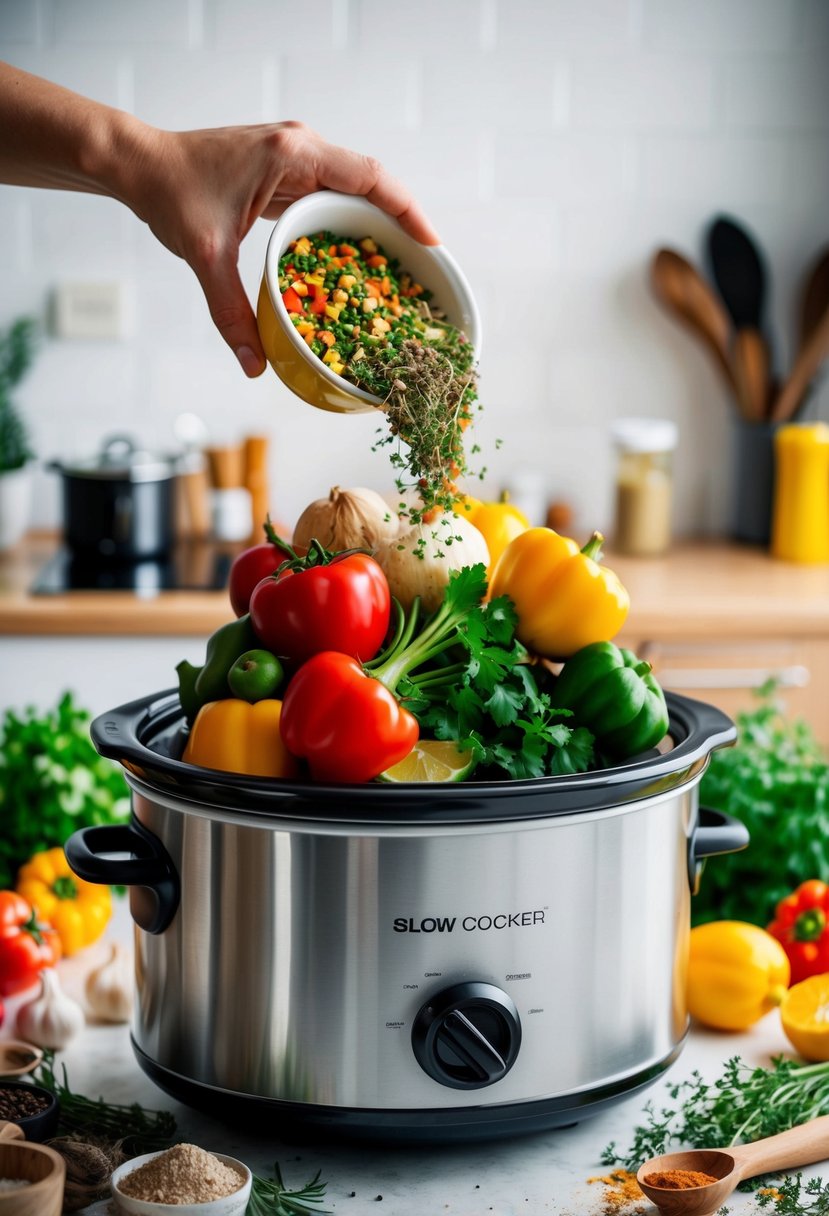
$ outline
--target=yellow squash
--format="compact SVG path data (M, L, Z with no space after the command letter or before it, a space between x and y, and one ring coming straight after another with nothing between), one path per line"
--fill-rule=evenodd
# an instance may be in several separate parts
M64 956L70 956L98 940L102 935L111 916L111 894L108 886L86 882L75 875L70 869L62 847L55 847L36 854L18 871L17 890L35 909L39 917L50 924L58 934Z
M790 964L782 945L759 926L740 921L718 921L698 926L691 931L687 991L687 1001L690 1014L706 1025L719 1029L736 1031L745 1030L782 1002L790 979Z
M629 611L629 596L616 575L599 564L603 537L597 532L582 550L575 541L544 527L535 527L525 531L510 542L498 561L490 586L490 594L493 598L505 593L514 601L519 619L517 637L529 650L551 659L566 659L588 644L611 640L621 628Z
M276 778L291 778L298 774L297 764L282 742L279 727L282 704L281 700L267 699L253 703L231 698L208 703L201 708L193 724L183 756L183 761L204 767L256 776Z

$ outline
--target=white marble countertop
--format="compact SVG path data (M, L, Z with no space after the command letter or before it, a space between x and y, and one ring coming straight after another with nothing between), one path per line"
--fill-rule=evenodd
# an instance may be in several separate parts
M609 1172L600 1164L601 1151L611 1140L626 1148L646 1101L667 1102L666 1083L677 1081L698 1069L709 1080L720 1075L724 1061L738 1054L749 1064L767 1066L773 1055L787 1054L788 1045L774 1011L744 1035L721 1034L694 1027L679 1058L664 1077L647 1090L571 1128L476 1145L401 1149L325 1143L291 1143L266 1132L252 1135L191 1110L166 1096L143 1074L133 1056L127 1026L89 1025L59 1058L65 1064L71 1089L91 1097L174 1111L181 1137L210 1150L228 1153L246 1162L255 1172L268 1174L277 1160L288 1187L299 1187L319 1170L327 1186L324 1207L341 1216L602 1216L605 1187L587 1179ZM77 992L80 973L88 970L100 945L80 959L61 963L66 991ZM727 1202L733 1216L761 1211L750 1195L736 1194ZM16 1002L9 1002L10 1016L0 1036L9 1036ZM122 937L124 909L119 909L114 934ZM106 1212L107 1203L87 1209L88 1216ZM656 1209L643 1203L639 1210L656 1216ZM818 1166L803 1175L821 1173Z

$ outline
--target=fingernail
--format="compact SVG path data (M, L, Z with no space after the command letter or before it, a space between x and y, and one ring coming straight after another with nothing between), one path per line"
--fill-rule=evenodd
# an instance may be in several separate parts
M240 364L243 370L248 377L255 377L261 374L264 369L263 362L250 346L243 345L236 349L235 353Z

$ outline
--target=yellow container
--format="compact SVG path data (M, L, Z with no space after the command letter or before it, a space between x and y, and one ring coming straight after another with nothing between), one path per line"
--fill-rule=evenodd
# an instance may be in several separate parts
M829 563L829 425L822 423L809 425L785 425L778 430L774 440L775 458L775 485L773 507L771 547L772 556L783 560L807 564Z

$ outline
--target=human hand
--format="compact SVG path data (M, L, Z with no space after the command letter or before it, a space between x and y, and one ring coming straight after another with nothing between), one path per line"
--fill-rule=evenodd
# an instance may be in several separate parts
M213 321L249 377L259 376L266 364L253 311L238 273L239 245L259 216L275 220L291 202L321 188L362 196L396 218L410 235L425 244L438 244L438 236L407 189L372 158L331 144L300 122L281 123L181 132L145 128L138 151L127 171L126 201L147 224L158 239L191 266L201 283Z

